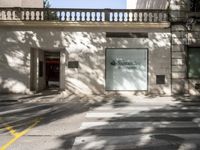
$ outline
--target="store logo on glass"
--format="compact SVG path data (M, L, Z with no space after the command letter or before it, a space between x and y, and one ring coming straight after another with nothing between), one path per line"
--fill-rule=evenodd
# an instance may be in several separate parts
M112 66L116 66L117 64L115 60L114 60L110 63Z
M139 68L139 67L141 64L140 63L135 61L133 62L125 60L112 60L110 63L111 66L118 67L120 70L120 68L135 69Z

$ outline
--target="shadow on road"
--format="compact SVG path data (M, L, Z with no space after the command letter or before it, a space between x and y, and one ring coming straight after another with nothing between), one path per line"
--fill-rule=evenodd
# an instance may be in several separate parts
M59 138L63 143L58 149L64 149L69 148L69 141L76 139L72 142L74 142L73 150L94 150L98 149L105 150L112 150L117 149L124 150L122 149L147 150L200 150L200 143L199 145L200 138L200 104L199 97L175 97L173 103L169 104L163 104L159 101L150 102L133 104L129 103L130 104L124 105L123 97L119 102L117 106L113 105L113 109L107 110L117 112L123 116L119 117L116 116L108 118L104 117L88 118L87 123L90 123L94 121L106 121L105 125L99 125L89 126L83 127L81 131L71 134L65 135ZM132 111L125 111L127 107L132 107L133 109ZM134 110L134 108L142 107L140 111ZM113 101L119 101L114 98ZM158 106L161 108L152 108ZM95 107L93 112L96 112Z
M57 149L61 150L70 149L73 145L73 149L91 150L100 149L107 150L118 149L155 150L153 149L160 150L158 149L167 150L196 150L200 149L199 140L200 142L200 102L199 97L174 97L173 101L169 103L164 101L162 102L159 97L155 98L145 97L141 101L136 99L137 97L132 98L123 96L119 94L107 96L104 95L100 96L81 96L72 94L64 97L58 97L62 94L53 93L52 95L40 95L32 97L24 97L20 99L11 101L9 103L5 100L1 100L0 113L1 120L0 121L0 127L3 128L7 124L14 126L17 131L23 130L27 123L38 117L43 117L43 119L38 126L46 125L52 122L55 122L61 119L71 117L71 116L85 112L95 112L99 113L104 112L110 112L115 114L117 116L86 118L86 122L104 122L105 124L85 127L72 133L64 135L58 137L58 139L62 144ZM59 102L48 102L48 99L57 96ZM8 132L3 130L2 133Z

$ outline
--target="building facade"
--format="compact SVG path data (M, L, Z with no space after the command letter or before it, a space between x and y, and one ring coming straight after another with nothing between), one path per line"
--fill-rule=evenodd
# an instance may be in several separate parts
M22 7L29 8L43 8L43 0L33 0L35 1L31 0L11 0L13 1L9 0L0 0L0 8L9 7L19 7L24 8Z
M133 1L128 5L130 9L121 10L101 9L96 10L88 9L65 9L21 8L16 9L0 8L0 48L1 52L0 57L0 89L1 93L11 92L16 93L29 93L41 91L50 87L57 87L61 90L67 90L71 92L87 94L106 94L112 92L128 92L135 93L168 95L179 94L187 94L198 95L200 86L200 68L199 70L200 42L199 37L200 27L198 24L199 10L197 2L188 0L168 0L156 1L143 0L141 1Z

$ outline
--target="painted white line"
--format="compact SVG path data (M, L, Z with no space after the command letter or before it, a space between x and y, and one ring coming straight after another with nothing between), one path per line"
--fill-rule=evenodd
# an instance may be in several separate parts
M124 111L129 111L142 110L140 111L148 110L159 109L164 108L159 106L155 107L156 106L152 107L140 106L134 106L130 107L132 106L120 107L106 106L100 106L102 107L95 108L94 111L103 110L105 110L114 111L112 110L117 111L115 110Z
M166 122L168 121L164 121L162 122L86 122L82 123L80 128L79 129L112 129L126 129L143 128L149 127L156 128L191 128L200 127L200 124L198 123L189 122L183 121L174 121Z
M124 111L135 111L142 110L140 111L148 110L146 111L151 110L155 110L156 112L156 109L164 110L166 111L175 110L179 111L180 110L187 110L185 111L189 110L187 111L194 110L200 110L200 107L198 106L184 107L184 106L180 108L176 108L168 106L169 107L157 106L147 106L149 107L145 106L125 106L121 107L105 106L101 106L92 110L97 111L117 111L115 110Z
M158 113L154 112L153 113L151 112L141 112L137 111L133 112L129 111L125 112L117 111L115 112L89 112L86 114L86 118L112 118L129 117L197 117L197 119L200 115L200 112L180 112L182 113L178 112L156 112Z
M101 112L103 113L97 112L91 112L86 114L86 119L87 117L90 118L102 118L100 117L106 118L119 117L123 117L123 115L121 114L110 112Z

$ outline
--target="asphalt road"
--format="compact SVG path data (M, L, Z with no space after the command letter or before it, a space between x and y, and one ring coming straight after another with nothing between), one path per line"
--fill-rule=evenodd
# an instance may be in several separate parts
M63 97L55 93L51 95L27 96L16 97L5 96L0 96L0 150L64 150L68 149L79 150L94 150L98 149L107 150L125 149L146 150L200 150L200 99L197 97L149 97L125 96L119 95L104 97L106 96L79 96L71 95Z

